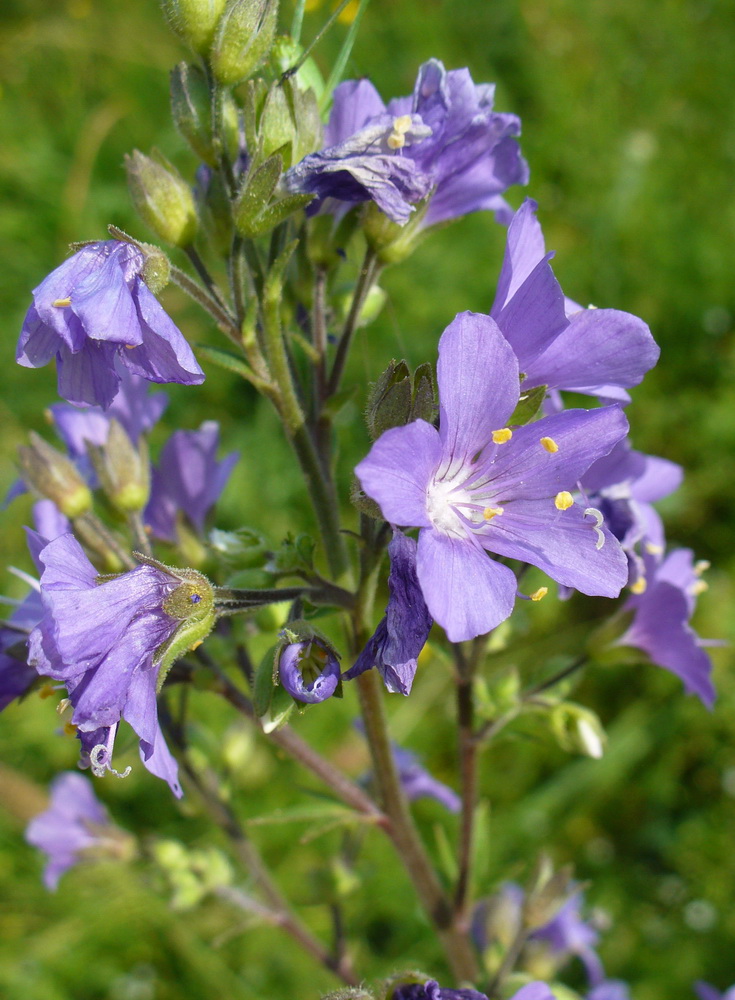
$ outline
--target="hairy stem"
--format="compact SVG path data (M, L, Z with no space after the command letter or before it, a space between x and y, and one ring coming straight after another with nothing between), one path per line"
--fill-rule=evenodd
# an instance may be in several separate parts
M352 340L354 336L361 311L368 294L378 276L380 269L375 252L368 247L363 262L351 305L337 349L332 369L327 386L326 397L334 395L338 390L343 374Z

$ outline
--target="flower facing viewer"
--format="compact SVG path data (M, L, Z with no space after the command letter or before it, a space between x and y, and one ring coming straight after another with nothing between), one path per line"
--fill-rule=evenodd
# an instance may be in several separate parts
M184 337L164 310L144 280L147 258L142 250L129 243L111 240L86 244L51 273L33 292L34 301L26 316L17 349L16 360L25 367L39 368L55 357L57 361L59 394L72 403L98 405L107 409L117 394L120 383L119 365L153 383L175 382L194 386L204 381L204 374Z
M90 782L79 774L68 772L57 776L51 787L50 807L32 820L26 831L26 840L49 857L44 872L44 883L49 890L55 890L62 875L73 866L92 857L111 856L124 857L130 854L130 838L112 825L106 810L94 795Z
M439 343L438 379L440 398L440 430L421 420L386 431L355 470L366 493L380 505L384 518L396 525L419 527L417 577L430 613L454 643L488 632L511 614L516 592L516 577L509 567L487 557L487 551L536 565L557 581L591 595L616 597L627 580L627 562L619 544L602 524L602 517L574 502L571 491L592 462L606 454L626 434L627 422L619 407L566 411L516 429L506 426L519 400L519 372L516 357L493 320L480 314L460 313L445 331Z

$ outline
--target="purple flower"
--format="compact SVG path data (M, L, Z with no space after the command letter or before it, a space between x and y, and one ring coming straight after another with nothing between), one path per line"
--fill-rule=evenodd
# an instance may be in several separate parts
M147 563L103 583L72 534L64 534L44 547L39 555L44 568L41 580L41 591L46 614L29 638L29 662L39 673L65 682L74 711L71 722L84 734L104 729L106 737L89 749L92 765L98 757L100 769L108 768L112 740L121 717L128 721L139 737L146 765L152 771L151 760L165 752L158 724L156 698L160 662L168 644L184 621L204 613L210 604L211 587L201 575L188 570L181 577Z
M702 564L695 564L692 550L680 549L672 552L660 563L652 553L644 557L645 575L641 578L645 587L642 593L631 595L623 607L634 612L633 622L617 644L624 646L632 646L645 652L652 662L671 671L681 678L688 693L696 694L707 707L712 707L715 699L715 690L711 680L712 662L702 647L703 642L688 623L694 611L697 594L707 586L701 579Z
M582 917L583 895L581 890L570 897L547 924L533 933L532 940L545 942L557 957L578 956L584 965L591 985L601 983L604 978L604 970L601 962L593 947L599 939L599 933Z
M26 841L49 856L44 872L44 883L49 890L55 890L61 876L70 868L84 860L86 856L98 856L102 854L119 853L123 842L118 831L112 825L106 811L96 798L88 781L79 774L67 772L57 776L51 786L51 798L50 807L31 821L26 831Z
M301 702L312 704L320 703L333 695L339 683L340 677L339 664L333 652L316 637L310 640L290 643L283 648L279 656L278 670L281 683L287 692L295 699Z
M204 375L184 337L163 309L142 278L146 257L142 250L128 243L112 240L86 244L56 269L33 291L34 301L26 316L17 349L16 360L23 366L35 368L45 365L55 356L57 360L59 394L70 402L81 405L90 404L108 408L118 392L122 367L152 382L176 382L188 385L201 384Z
M172 434L161 452L158 467L153 469L150 500L145 512L145 521L156 537L174 543L177 539L177 514L182 511L199 534L203 533L206 516L221 494L239 456L235 451L218 463L216 457L219 441L219 427L215 421L205 421L197 431L177 431Z
M441 988L436 981L431 980L421 984L417 983L405 984L396 986L390 995L390 1000L488 1000L487 996L473 989L463 989L457 990ZM531 982L514 994L511 1000L555 1000L547 984L541 982Z
M630 992L628 984L621 980L603 980L591 989L586 995L586 1000L630 1000Z
M596 514L575 502L570 492L592 462L605 455L626 434L627 422L617 406L588 411L572 409L513 430L506 425L519 399L518 362L492 318L463 312L446 328L439 345L440 429L421 420L384 432L356 470L365 492L380 504L384 517L393 524L420 527L416 572L429 611L454 643L488 632L511 614L516 592L516 577L508 566L487 558L486 551L536 565L562 584L592 595L616 597L627 578L627 563L621 548Z
M513 183L527 183L528 170L514 138L521 130L517 116L492 112L493 85L475 85L467 69L447 72L439 60L431 60L420 67L412 97L393 99L386 108L372 84L368 80L348 81L336 88L331 116L325 132L325 149L306 157L284 175L288 191L314 193L321 199L330 198L349 203L372 199L393 221L404 225L413 210L414 204L432 195L423 225L428 226L486 208L508 218L511 213L501 195Z
M703 981L697 981L694 985L695 990L700 1000L735 1000L735 984L724 992L721 992L709 984Z
M573 315L566 314L569 306L549 264L553 253L546 253L543 235L535 214L536 202L527 199L514 215L508 230L507 245L494 303L490 312L517 355L521 372L525 373L524 388L545 385L623 402L630 401L625 389L640 383L645 373L656 364L660 352L645 323L631 314L611 309L584 309L572 303Z
M350 680L374 666L378 668L388 691L409 695L417 667L417 659L427 640L433 621L425 604L416 573L416 542L397 530L388 546L391 568L388 581L389 597L385 615L353 666L344 675L344 679Z
M453 789L434 778L420 763L415 754L408 750L393 744L393 753L403 791L408 801L412 802L420 798L432 798L452 813L459 813L461 809L461 800Z

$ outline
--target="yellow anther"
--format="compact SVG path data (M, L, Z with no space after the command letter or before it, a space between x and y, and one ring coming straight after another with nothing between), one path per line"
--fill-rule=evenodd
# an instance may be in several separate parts
M544 449L551 454L557 453L559 449L557 444L553 438L546 436L540 439L540 443Z
M189 651L193 651L200 647L203 643L203 639L199 639L196 641L190 646Z
M572 495L567 491L561 491L555 496L554 503L557 509L561 511L569 509L573 505L574 501Z
M701 576L705 572L710 569L711 563L707 560L700 560L695 563L694 567L694 571L697 576Z
M633 594L638 595L642 594L646 591L647 587L647 582L645 576L640 576L635 582L630 585L630 590Z
M389 148L394 150L403 148L405 144L405 136L396 132L392 132L388 137L386 141Z
M134 348L140 345L130 344L131 345L125 344L127 345L123 345L127 348L125 349L131 350L136 349Z
M646 542L645 547L647 553L653 555L661 555L664 551L664 547L660 545L650 542Z
M69 722L64 724L63 730L64 734L68 736L75 736L77 732L77 726Z
M55 690L53 686L49 683L45 683L38 691L39 697L42 699L46 699L53 696L55 694Z
M61 699L56 708L57 713L60 715L67 713L71 710L71 703L69 697Z
M543 586L540 587L530 595L530 599L535 602L542 600L548 593L548 587Z
M67 307L71 305L71 297L64 298L58 299L52 302L52 307L63 308Z
M395 118L393 122L393 131L399 134L404 134L409 131L413 123L411 115L407 114Z
M703 593L709 589L709 584L705 581L700 579L694 582L690 588L690 592L693 596L697 596L702 593Z
M511 439L513 433L511 429L507 428L501 428L503 429L496 430L492 432L492 439L495 444L501 444L505 443Z
M495 517L504 513L504 508L500 507L488 507L483 510L483 517L486 521L490 521Z

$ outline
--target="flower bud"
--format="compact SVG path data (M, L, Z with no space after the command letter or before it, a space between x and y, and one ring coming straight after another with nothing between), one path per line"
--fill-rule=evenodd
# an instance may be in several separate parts
M149 289L156 295L166 287L170 280L171 264L165 253L158 248L147 244L139 244L145 256L144 262L140 273L143 280Z
M277 669L282 686L296 701L308 703L320 703L336 693L340 685L340 670L336 650L323 635L306 622L294 620L281 632L282 644L277 656Z
M214 37L219 19L225 7L226 0L163 0L163 13L173 32L194 51L201 55L206 55Z
M150 491L150 464L145 440L141 438L139 448L135 446L118 420L113 418L110 422L107 440L104 446L89 446L88 451L103 490L114 507L122 514L143 510L148 502Z
M74 520L92 508L92 493L72 462L64 455L50 445L35 432L31 432L30 437L31 445L18 448L19 461L23 479L30 488L41 497L52 500L63 515Z
M599 760L603 755L606 742L606 735L598 717L595 713L575 703L564 702L554 707L551 716L551 724L560 746L567 751L581 753Z
M372 201L366 205L362 215L362 226L368 244L376 253L378 261L384 265L400 263L411 255L425 233L423 223L429 204L428 198L423 203L419 204L405 225L400 225L392 220Z
M192 191L173 166L156 152L156 159L148 157L136 150L132 155L125 158L129 191L134 205L141 218L159 238L172 245L182 247L190 246L196 234L198 223L196 208Z
M273 44L277 22L278 0L230 0L219 22L210 57L212 69L216 79L222 86L232 86L251 76L267 57Z
M205 75L199 67L182 61L171 71L170 88L172 116L180 133L200 159L211 167L217 167L217 158L213 149L211 121L211 98ZM235 157L238 147L238 117L237 108L230 94L223 96L222 114L226 143L231 156Z

